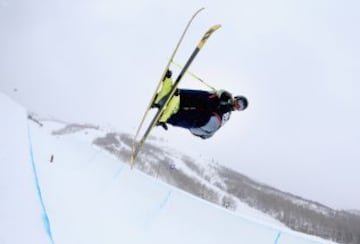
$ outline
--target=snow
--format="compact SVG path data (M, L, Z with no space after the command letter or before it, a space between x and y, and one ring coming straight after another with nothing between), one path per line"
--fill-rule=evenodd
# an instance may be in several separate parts
M127 162L122 162L92 144L92 138L102 132L93 128L85 128L64 136L51 133L59 127L59 123L47 122L42 126L27 119L26 110L0 93L0 112L3 116L0 125L1 138L0 169L0 194L2 199L0 205L0 243L63 243L67 244L116 243L210 243L292 243L332 243L312 236L297 233L277 224L267 221L267 218L245 207L235 213L205 201L142 173L136 170L131 170ZM54 160L49 162L53 154Z
M27 132L26 111L4 95L0 94L0 110L2 117L0 124L0 194L1 198L0 205L0 243L4 244L21 243L31 243L29 240L35 240L32 243L49 243L47 235L44 226L44 217L47 215L41 205L40 196L37 190L36 185L29 147L29 137Z

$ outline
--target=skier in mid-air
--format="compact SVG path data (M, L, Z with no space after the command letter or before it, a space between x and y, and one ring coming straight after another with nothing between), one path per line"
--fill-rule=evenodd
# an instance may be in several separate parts
M166 130L168 129L167 124L188 129L189 129L192 134L201 138L206 139L210 137L229 120L232 111L242 111L246 109L248 105L248 101L246 97L242 96L232 96L228 91L220 90L215 92L199 90L177 89L174 95L169 102L158 122L157 125L162 127ZM170 91L173 84L172 76L172 72L168 69L162 83L162 87L160 91L157 95L153 103L152 107L160 107L165 101Z

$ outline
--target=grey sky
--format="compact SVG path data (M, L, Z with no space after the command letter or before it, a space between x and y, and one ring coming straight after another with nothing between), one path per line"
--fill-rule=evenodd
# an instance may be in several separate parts
M209 158L236 169L260 181L336 208L360 208L360 155L359 151L360 133L360 103L359 93L360 36L357 25L360 21L358 10L360 4L356 1L307 0L303 1L195 1L138 0L134 1L96 0L90 1L0 0L0 89L30 109L40 113L71 121L99 123L127 132L134 133L147 103L169 57L188 19L197 8L206 7L192 25L176 59L179 63L184 63L202 34L211 24L222 24L222 28L210 39L190 69L215 87L229 90L234 94L244 94L250 99L250 106L247 111L233 114L231 120L210 141L199 140L183 130L170 127L167 133L157 128L152 134L169 140L169 146ZM207 89L189 76L185 76L182 86Z

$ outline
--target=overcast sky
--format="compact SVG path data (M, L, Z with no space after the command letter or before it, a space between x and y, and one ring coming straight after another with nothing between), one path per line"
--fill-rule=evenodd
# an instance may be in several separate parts
M100 0L84 1L56 0L50 1L0 0L0 91L9 95L27 108L40 114L69 121L95 123L133 134L171 53L189 18L199 7L207 7L193 23L176 58L177 62L184 63L207 28L214 24L222 24L222 28L214 34L189 69L215 87L248 97L250 105L247 111L233 113L229 122L212 138L206 141L193 137L187 131L172 127L166 133L160 128L155 129L152 134L168 140L170 147L199 156L206 157L235 169L259 181L335 208L360 208L360 151L360 104L359 91L360 65L359 1L308 0L302 1L231 1L136 0L130 1ZM189 76L185 76L180 87L208 89ZM179 70L173 66L174 74Z

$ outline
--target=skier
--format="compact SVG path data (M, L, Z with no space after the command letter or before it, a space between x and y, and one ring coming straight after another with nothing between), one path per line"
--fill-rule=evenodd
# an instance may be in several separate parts
M167 124L188 129L194 135L204 139L210 138L217 130L229 120L232 111L242 111L246 109L248 105L248 101L246 97L242 96L237 96L233 97L229 92L222 90L214 92L199 90L177 89L174 95L169 102L158 122L157 125L162 127L166 130L168 129ZM163 104L170 92L173 82L171 77L173 73L169 70L168 70L163 80L161 89L154 101L152 107L159 107Z

